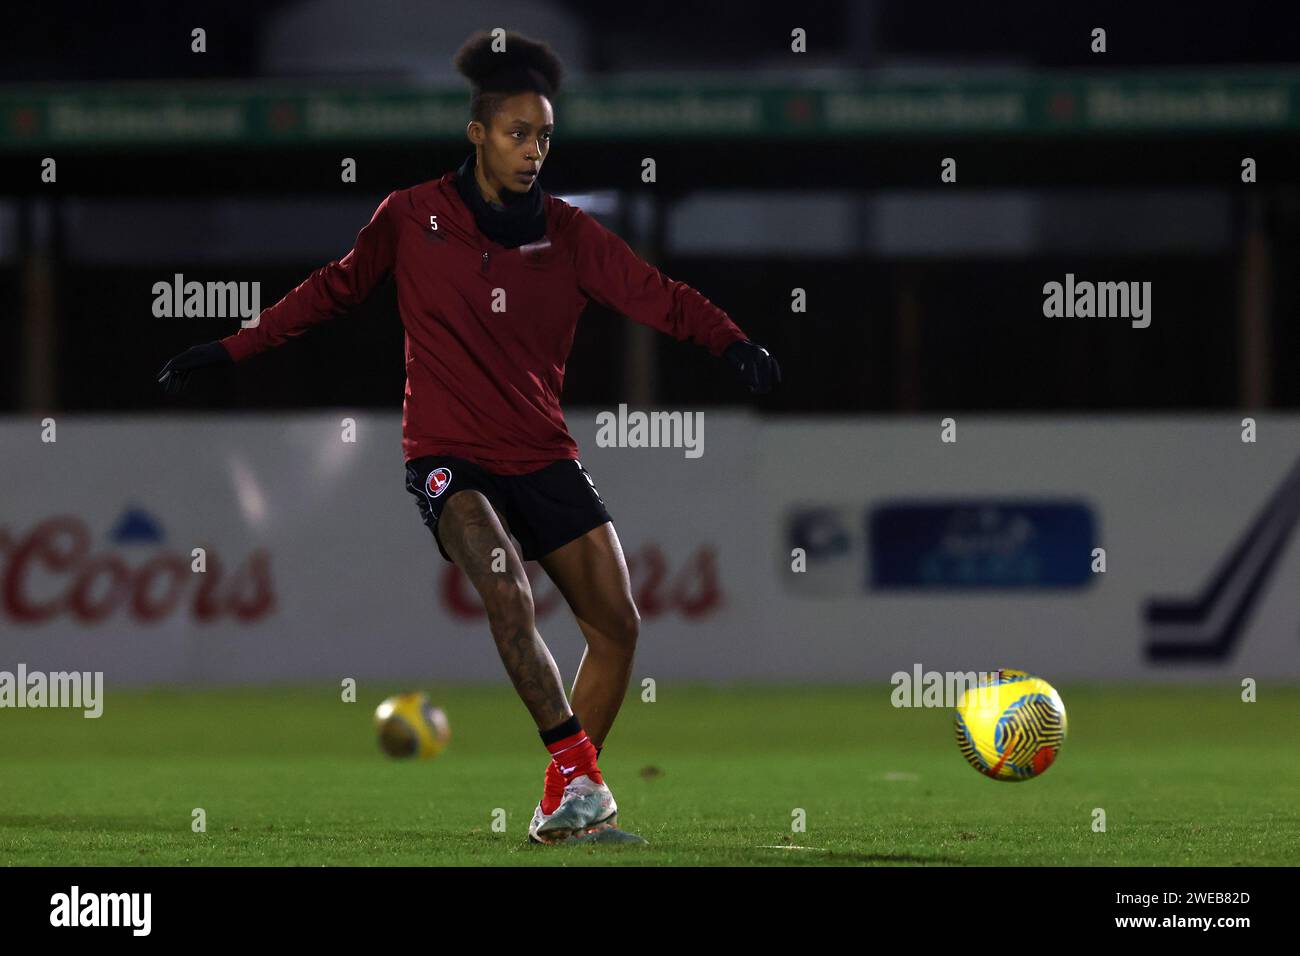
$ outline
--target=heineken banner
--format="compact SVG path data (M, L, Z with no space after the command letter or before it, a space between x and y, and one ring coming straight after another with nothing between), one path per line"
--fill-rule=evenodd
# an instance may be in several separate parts
M760 79L739 85L679 78L635 84L575 85L557 98L566 139L611 141L649 137L851 137L861 135L1063 134L1109 132L1163 132L1282 131L1300 128L1300 73L1218 73L1203 71L1195 74L1109 74L1039 73L1012 80L961 79L918 83L860 80L793 87ZM441 89L372 87L361 91L324 90L290 84L165 85L82 90L20 87L0 91L0 151L57 147L130 147L180 145L286 145L337 142L461 141L464 136L466 96L458 86Z

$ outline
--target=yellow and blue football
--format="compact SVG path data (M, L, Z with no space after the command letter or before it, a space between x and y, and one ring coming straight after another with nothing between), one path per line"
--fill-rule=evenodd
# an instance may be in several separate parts
M387 698L376 708L374 721L380 747L389 756L403 758L417 757L423 759L432 758L442 752L451 738L450 727L444 710L433 705L427 695L421 692L408 692Z
M1014 782L1031 779L1045 772L1056 760L1067 734L1067 714L1061 697L1048 682L1023 671L1003 669L963 693L957 704L954 723L958 745L964 758L974 769L995 780Z

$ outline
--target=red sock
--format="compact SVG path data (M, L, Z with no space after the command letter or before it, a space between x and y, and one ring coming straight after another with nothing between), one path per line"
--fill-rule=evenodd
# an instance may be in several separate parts
M543 813L550 814L557 808L562 801L564 788L568 782L557 766L555 759L548 762L544 780L544 793L541 803ZM596 747L596 754L598 759L602 748Z
M551 813L559 805L564 787L575 777L585 775L598 784L604 782L596 763L598 753L584 731L574 734L546 746L553 757L548 770L542 807L543 813ZM550 799L554 799L553 805L547 806Z
M554 760L549 760L547 766L544 782L544 794L541 802L542 812L546 814L553 813L562 801L566 780L559 770Z

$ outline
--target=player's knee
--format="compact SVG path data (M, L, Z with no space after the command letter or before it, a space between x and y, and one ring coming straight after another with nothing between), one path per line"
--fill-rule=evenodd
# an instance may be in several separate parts
M526 581L520 581L510 575L501 575L485 590L484 599L491 627L495 635L511 635L532 627L534 623L534 607L531 591Z
M630 653L635 647L639 637L640 623L640 617L639 613L634 605L630 604L618 612L611 625L609 636L611 640L621 648Z

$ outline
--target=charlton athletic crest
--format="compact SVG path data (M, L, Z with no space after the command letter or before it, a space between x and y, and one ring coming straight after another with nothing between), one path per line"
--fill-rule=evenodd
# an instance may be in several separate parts
M445 491L449 484L452 476L450 470L444 467L439 467L431 472L426 479L426 493L432 498L438 497Z

